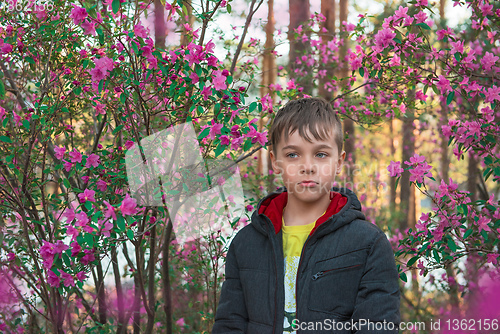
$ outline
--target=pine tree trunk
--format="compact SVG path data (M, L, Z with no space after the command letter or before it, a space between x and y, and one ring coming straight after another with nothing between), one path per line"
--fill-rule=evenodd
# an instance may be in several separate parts
M336 4L335 0L321 0L321 12L326 20L322 23L322 28L326 29L326 33L322 35L322 43L326 45L330 41L332 40L335 35L336 9ZM328 101L332 99L332 93L325 88L325 84L330 81L334 74L334 68L332 63L326 66L322 64L320 70L326 70L326 75L319 78L318 89L318 95L322 97Z
M300 86L304 88L303 93L312 95L312 81L310 77L298 76L295 73L295 69L301 65L297 65L296 58L305 54L309 48L299 39L295 39L294 34L294 30L300 26L306 24L310 17L310 5L309 0L289 0L289 5L290 21L288 31L288 37L290 46L289 59L290 77L294 78L298 84Z
M402 233L410 226L409 219L411 190L411 185L409 180L410 174L408 171L402 173L400 181L401 186L400 195L400 209L402 213L402 218L399 223L399 228ZM415 149L414 138L414 128L415 130L413 110L408 110L407 113L408 117L403 120L403 129L402 152L402 164L410 159L414 154Z
M262 83L260 90L261 97L263 97L270 92L269 85L276 82L277 74L274 54L273 53L275 45L274 38L275 25L274 10L274 0L268 0L268 20L265 28L266 36L266 40L264 46L263 60ZM269 149L262 149L258 151L259 170L259 174L265 177L272 168L269 152ZM270 174L267 184L263 185L267 190L268 193L275 190L274 183L275 176ZM261 115L259 122L259 131L261 132L269 119L267 115ZM271 95L273 106L275 101L274 94L269 94Z

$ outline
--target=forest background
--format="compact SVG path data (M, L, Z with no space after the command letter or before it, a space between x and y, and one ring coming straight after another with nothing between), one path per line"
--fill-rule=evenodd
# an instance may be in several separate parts
M223 277L224 256L232 236L247 223L259 199L282 184L271 172L267 146L267 130L277 110L288 100L303 96L320 96L330 101L343 120L348 159L338 184L356 191L368 219L386 232L394 248L401 280L401 320L429 324L437 319L470 319L485 332L497 332L500 310L498 298L500 212L498 196L500 176L499 133L500 69L499 2L486 0L436 1L375 1L364 9L365 3L345 0L313 2L297 0L276 4L271 0L142 2L121 0L87 1L10 0L0 4L0 331L18 333L91 333L124 332L208 333L212 326ZM229 181L236 183L234 196L214 196L185 210L171 203L188 203L192 195L222 186ZM200 157L196 170L185 169L193 147ZM180 136L167 129L185 130L195 136L179 144ZM189 230L194 220L210 222L209 229ZM454 325L457 332L471 327L471 321ZM179 161L172 158L180 145Z

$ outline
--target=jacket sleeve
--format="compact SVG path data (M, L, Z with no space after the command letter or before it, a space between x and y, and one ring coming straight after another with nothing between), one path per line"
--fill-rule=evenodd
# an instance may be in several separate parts
M239 274L240 274L234 248L234 238L227 252L225 267L225 280L222 286L219 304L216 312L214 325L212 329L212 334L227 334L246 333L248 322L248 318L247 311Z
M398 333L398 329L400 322L400 300L399 277L395 262L393 250L387 238L383 232L380 232L370 250L360 284L358 290L355 307L352 317L352 320L358 324L357 328L353 328L353 333L361 334L368 333L377 333L381 334Z

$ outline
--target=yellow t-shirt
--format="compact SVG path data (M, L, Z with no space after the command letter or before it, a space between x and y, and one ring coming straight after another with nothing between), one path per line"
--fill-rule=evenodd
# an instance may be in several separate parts
M289 333L293 332L292 326L292 322L295 318L296 308L296 304L295 287L298 267L303 246L313 228L314 228L316 221L306 225L290 226L285 225L284 219L282 217L283 249L284 255L285 275L284 280L285 300L284 333Z

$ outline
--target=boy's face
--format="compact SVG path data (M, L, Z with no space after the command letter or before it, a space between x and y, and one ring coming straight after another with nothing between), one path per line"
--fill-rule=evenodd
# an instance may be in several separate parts
M283 135L276 148L276 156L271 149L270 156L274 173L281 174L289 196L293 197L300 202L313 203L323 198L323 196L328 196L335 180L335 176L341 172L346 153L343 151L339 156L338 147L334 139L333 130L330 131L330 138L325 141L321 140L317 141L307 129L307 136L312 139L312 144L300 136L297 129L293 134L290 135L286 143Z

